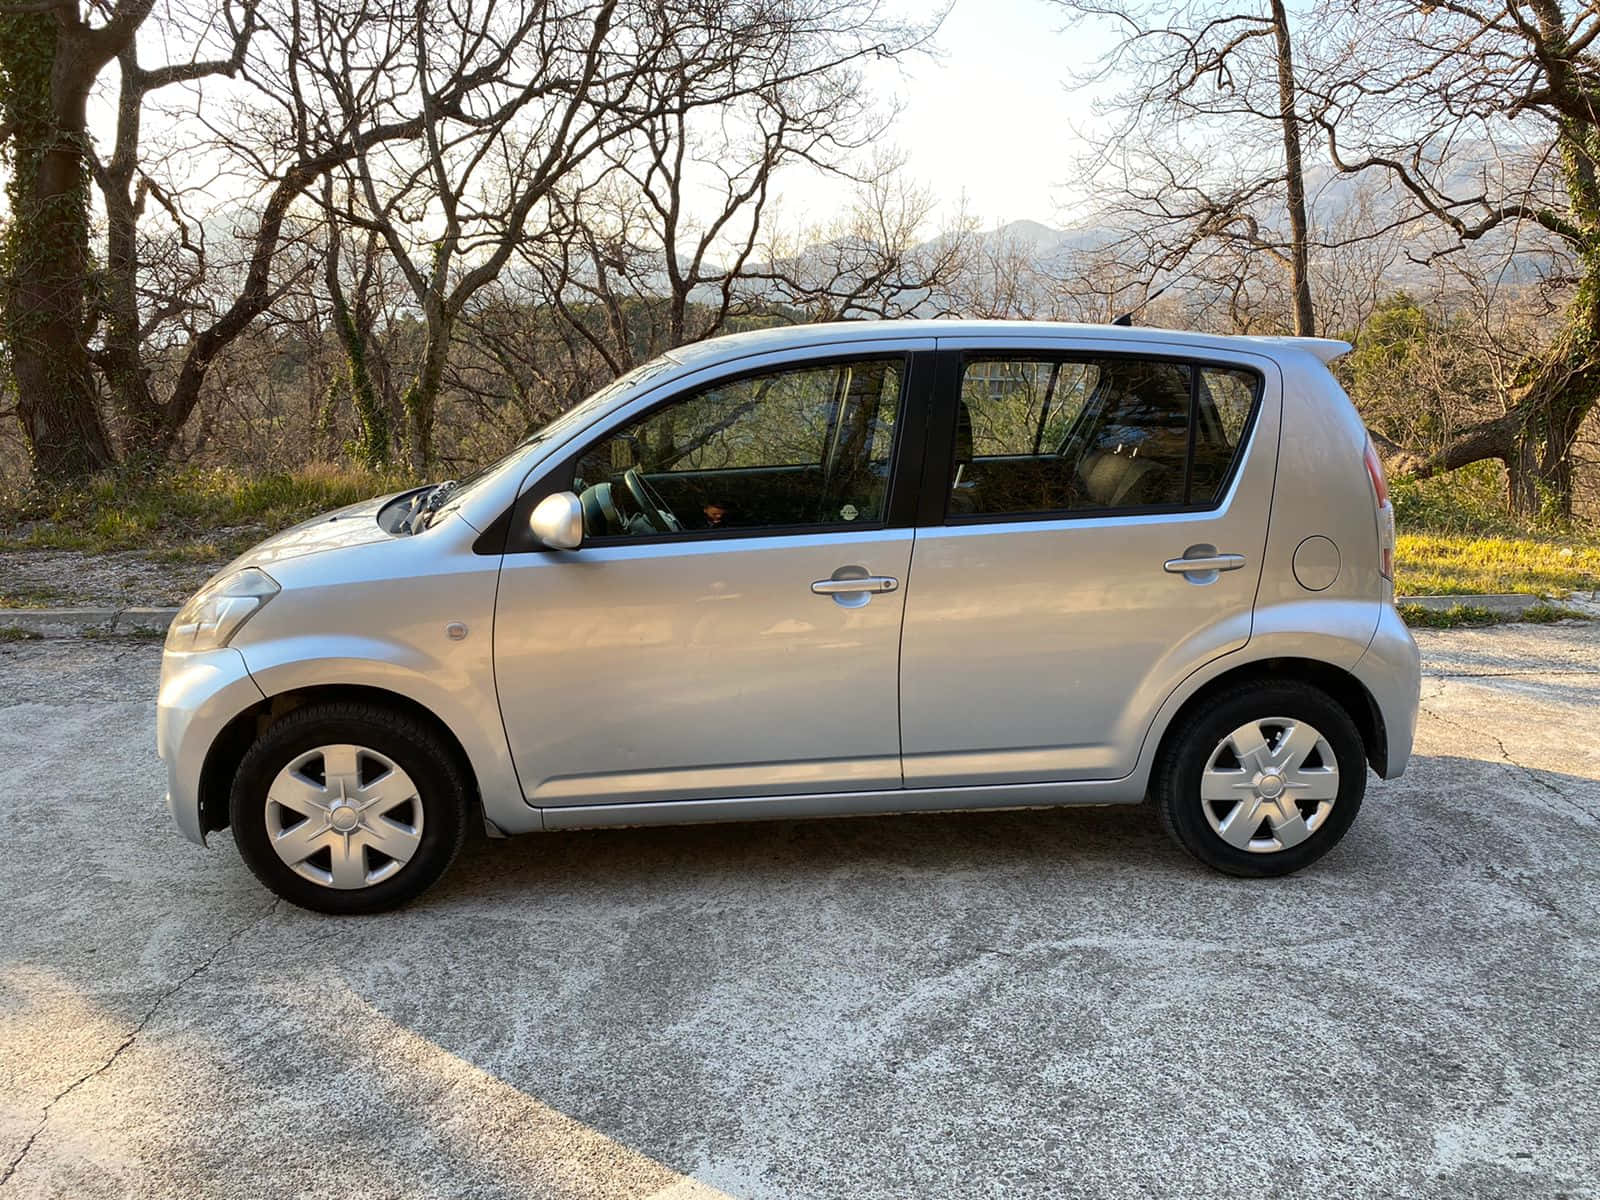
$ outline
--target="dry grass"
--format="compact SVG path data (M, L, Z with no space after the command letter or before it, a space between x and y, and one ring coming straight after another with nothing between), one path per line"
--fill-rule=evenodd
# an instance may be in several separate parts
M235 470L188 470L144 478L107 477L82 488L51 492L27 491L0 497L0 549L65 549L92 552L139 549L170 561L208 561L237 554L265 536L327 510L410 486L406 476L314 464L300 470L255 476Z

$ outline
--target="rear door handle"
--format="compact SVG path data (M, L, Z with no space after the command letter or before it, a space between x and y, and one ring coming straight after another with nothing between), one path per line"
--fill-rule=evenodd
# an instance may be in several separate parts
M1214 571L1228 571L1240 569L1245 565L1244 555L1227 553L1201 557L1168 559L1164 564L1164 570L1169 573L1180 574Z
M811 591L816 594L827 596L856 593L884 593L896 591L898 587L898 581L895 577L875 576L867 576L856 578L832 578L816 581L811 584Z

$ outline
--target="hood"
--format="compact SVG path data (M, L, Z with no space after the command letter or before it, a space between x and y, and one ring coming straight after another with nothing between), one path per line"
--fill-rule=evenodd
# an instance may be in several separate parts
M378 512L399 492L354 504L322 514L269 537L238 557L224 569L224 573L246 566L257 566L269 571L272 563L313 554L387 540L395 536L384 531L377 522Z

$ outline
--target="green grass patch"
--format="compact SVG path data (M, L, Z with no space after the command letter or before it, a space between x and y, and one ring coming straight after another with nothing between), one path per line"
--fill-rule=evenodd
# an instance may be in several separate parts
M28 609L56 607L65 603L67 598L58 590L50 587L18 587L14 586L0 591L0 609Z
M1485 461L1428 480L1394 479L1389 481L1398 526L1403 530L1426 531L1443 534L1537 538L1560 532L1559 525L1547 518L1522 516L1509 511L1506 505L1506 473L1501 463Z
M328 510L410 486L412 480L401 472L382 473L318 464L295 471L256 476L230 469L189 469L148 476L107 476L82 487L59 490L30 489L0 496L0 549L55 549L100 552L133 549L144 550L164 561L208 561L235 555L271 533Z
M0 643L40 640L40 635L30 630L12 627L0 627Z
M1509 619L1483 609L1464 605L1456 605L1447 610L1438 611L1415 604L1400 602L1397 606L1399 613L1407 625L1413 628L1444 629L1493 625Z
M1600 544L1577 539L1489 536L1455 533L1414 532L1399 535L1396 559L1396 590L1401 596L1531 593L1560 600L1574 591L1592 591L1600 587Z
M1407 604L1402 601L1397 606L1403 620L1412 628L1445 629L1486 626L1509 623L1545 624L1568 619L1587 619L1585 614L1561 606L1544 603L1536 604L1518 615L1497 613L1467 604L1455 605L1445 611L1437 611L1415 604Z

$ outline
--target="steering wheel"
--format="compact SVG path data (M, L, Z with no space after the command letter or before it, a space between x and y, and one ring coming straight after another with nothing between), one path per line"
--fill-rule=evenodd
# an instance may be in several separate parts
M648 523L658 532L675 532L681 529L680 523L669 507L654 490L636 466L624 472L623 483Z

